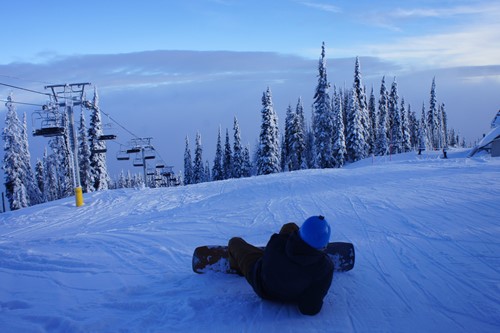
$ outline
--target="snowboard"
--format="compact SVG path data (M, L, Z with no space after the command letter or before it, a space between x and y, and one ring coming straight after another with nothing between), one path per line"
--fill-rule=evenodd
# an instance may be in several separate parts
M236 270L230 268L228 257L228 247L219 245L198 246L194 251L192 259L192 268L194 272L202 274L208 272L217 272L229 274L237 274ZM355 253L353 244L345 242L330 242L324 252L328 254L334 264L334 271L339 272L344 272L353 269L355 261ZM263 249L266 247L260 247Z

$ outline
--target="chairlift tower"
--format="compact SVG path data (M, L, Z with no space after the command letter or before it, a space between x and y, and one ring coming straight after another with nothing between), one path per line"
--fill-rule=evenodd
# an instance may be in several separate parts
M69 136L70 140L68 149L73 165L72 171L75 194L76 206L79 207L83 205L83 194L81 185L78 161L78 151L77 136L75 128L73 107L76 105L81 105L84 101L84 91L86 86L91 84L86 82L84 83L62 84L45 86L45 89L51 89L53 98L56 104L60 107L64 107L67 111L69 123L68 125L69 129Z

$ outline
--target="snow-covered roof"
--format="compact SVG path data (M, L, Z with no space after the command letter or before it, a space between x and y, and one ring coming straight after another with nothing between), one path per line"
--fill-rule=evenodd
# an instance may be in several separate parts
M491 124L491 128L493 128L500 127L500 110L499 110L493 120Z
M477 146L472 149L469 155L471 158L474 154L483 149L490 144L497 138L500 137L500 125L491 130L488 134L486 134L483 138L478 144ZM500 117L497 115L496 119L500 122Z

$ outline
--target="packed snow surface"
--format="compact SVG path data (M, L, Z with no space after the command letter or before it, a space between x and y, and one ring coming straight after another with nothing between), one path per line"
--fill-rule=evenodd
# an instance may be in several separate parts
M114 190L85 194L85 206L76 209L73 197L0 215L0 332L206 332L498 332L500 328L500 159L484 155L466 159L467 151L450 151L445 161L437 153L409 154L364 160L341 169L311 170L208 183L175 188ZM333 229L331 240L354 242L356 250L356 266L351 272L336 273L321 312L315 316L302 316L294 305L265 301L258 298L244 279L238 276L212 273L198 275L191 271L191 256L194 248L202 244L226 244L229 238L238 235L257 245L263 245L285 222L294 221L301 223L308 215L325 215Z

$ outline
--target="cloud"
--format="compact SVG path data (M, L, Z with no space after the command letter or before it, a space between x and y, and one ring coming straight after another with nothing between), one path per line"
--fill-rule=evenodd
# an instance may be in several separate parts
M403 64L413 69L429 67L434 68L440 68L468 66L482 66L499 64L500 54L500 23L465 28L460 31L431 34L400 38L393 40L389 43L365 45L361 47L364 53Z
M298 3L302 4L302 5L316 9L327 12L334 13L341 13L342 11L339 7L329 4L315 2L307 1L299 1Z
M489 15L493 11L498 11L499 8L498 5L493 4L489 4L479 5L477 4L473 6L441 7L443 8L410 8L406 9L402 8L398 8L393 11L388 12L388 16L394 18L402 19L411 18L429 18L427 17L436 18L451 17L455 16L470 15L485 14Z

